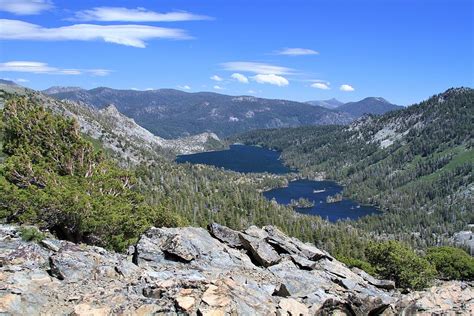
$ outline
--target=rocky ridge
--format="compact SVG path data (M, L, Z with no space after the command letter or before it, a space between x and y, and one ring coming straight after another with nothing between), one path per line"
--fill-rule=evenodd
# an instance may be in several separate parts
M131 315L178 314L201 315L368 315L425 314L449 312L468 315L474 312L474 292L471 283L449 282L423 292L415 292L403 295L395 290L393 282L376 279L358 269L350 269L313 245L288 237L272 225L259 228L252 226L242 233L217 224L211 224L207 230L193 227L177 228L150 228L126 254L117 254L98 247L74 244L70 242L47 238L38 243L22 241L17 227L0 224L0 315Z
M107 121L107 123L116 134L134 143L139 142L148 145L151 149L155 146L171 150L179 154L187 154L205 151L205 150L209 149L206 144L213 141L220 142L220 140L216 134L207 132L191 136L174 139L165 139L154 135L150 132L136 123L134 119L129 118L118 111L118 109L112 104L107 107L98 111L102 115L102 119Z

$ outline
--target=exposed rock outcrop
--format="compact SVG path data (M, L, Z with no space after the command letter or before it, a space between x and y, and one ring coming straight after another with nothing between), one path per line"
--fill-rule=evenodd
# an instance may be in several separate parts
M450 282L423 292L416 292L405 295L398 293L391 282L378 280L358 269L352 270L317 248L285 235L275 227L267 226L263 228L251 227L244 232L238 232L216 224L211 224L208 231L201 228L150 228L127 254L117 254L98 247L78 245L65 241L50 239L37 243L22 241L16 227L0 225L0 315L143 315L166 314L215 315L366 315L373 314L394 315L402 312L427 314L450 310L467 315L474 311L473 290L472 285L456 282Z

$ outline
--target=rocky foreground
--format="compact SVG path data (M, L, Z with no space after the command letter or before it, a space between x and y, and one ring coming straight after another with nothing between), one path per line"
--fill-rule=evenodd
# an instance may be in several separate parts
M251 227L243 233L213 223L207 231L201 228L152 228L144 234L136 245L130 248L127 255L110 252L98 247L81 245L54 239L46 239L38 243L23 241L14 226L0 226L0 315L144 315L165 314L218 315L357 315L438 314L474 314L474 293L472 284L457 282L446 282L423 292L414 292L403 295L398 292L391 281L378 280L358 269L350 269L314 246L286 236L275 227Z

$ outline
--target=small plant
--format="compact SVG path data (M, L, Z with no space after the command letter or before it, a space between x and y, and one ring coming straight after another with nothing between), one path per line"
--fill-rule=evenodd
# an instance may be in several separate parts
M24 227L20 228L20 234L23 240L26 241L30 241L39 242L46 238L45 234L39 231L37 228L33 227Z

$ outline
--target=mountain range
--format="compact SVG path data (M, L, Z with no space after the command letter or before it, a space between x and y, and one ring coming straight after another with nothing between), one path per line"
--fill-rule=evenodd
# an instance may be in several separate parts
M212 132L222 137L250 130L265 128L292 127L307 125L346 124L354 119L349 114L303 103L284 100L264 99L251 96L232 96L207 92L190 93L171 89L164 89L144 91L128 90L120 90L102 87L89 90L73 88L64 88L54 87L43 91L56 98L83 102L99 109L114 104L121 113L133 119L139 124L154 134L166 138L174 138L206 132Z
M365 114L369 114L380 115L391 111L403 109L403 106L396 105L391 103L385 99L381 97L368 97L358 101L345 103L338 100L334 98L326 100L321 100L309 101L305 102L311 105L324 107L330 109L339 111L347 113L356 118L363 116Z

